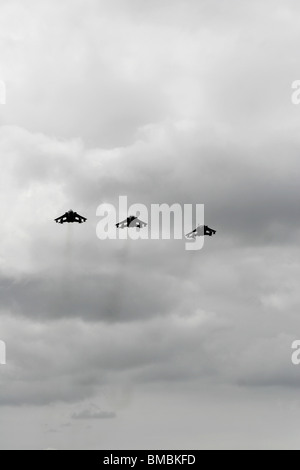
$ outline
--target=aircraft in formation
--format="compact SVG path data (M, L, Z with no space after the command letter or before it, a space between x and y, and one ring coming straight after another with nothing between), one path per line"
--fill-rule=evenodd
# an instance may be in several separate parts
M212 229L207 226L200 225L194 230L188 234L187 233L186 238L191 239L196 239L196 237L205 236L210 236L210 237L216 234L216 231Z
M60 217L59 216L56 220L55 218L55 222L60 224L69 223L79 223L81 224L87 221L88 220L84 217L83 217L76 212L75 212L72 210L70 210Z
M128 218L121 222L117 224L116 223L116 227L121 229L128 228L139 228L137 229L145 228L148 224L142 221L136 216L129 216Z
M70 210L60 217L56 218L55 222L60 224L69 223L79 223L81 224L87 221L87 219L76 212ZM141 229L147 227L148 224L139 219L137 216L131 216L115 225L119 229L130 228L134 228ZM198 227L188 234L187 233L186 238L191 239L195 239L202 236L212 236L216 234L216 231L212 229L205 225L199 225Z

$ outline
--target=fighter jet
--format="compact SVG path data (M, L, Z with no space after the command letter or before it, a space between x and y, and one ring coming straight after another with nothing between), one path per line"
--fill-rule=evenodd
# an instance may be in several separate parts
M71 210L67 212L62 216L56 219L55 220L56 223L64 224L65 223L83 223L87 221L87 219L81 216L77 213Z
M117 224L116 223L116 227L121 229L128 228L136 228L140 229L146 227L147 225L148 224L144 222L139 219L135 216L129 216L128 218L121 222Z
M210 237L216 234L216 231L212 229L207 226L202 226L204 225L200 226L199 226L194 230L188 234L187 233L186 238L191 239L196 239L196 237L205 236L210 236Z

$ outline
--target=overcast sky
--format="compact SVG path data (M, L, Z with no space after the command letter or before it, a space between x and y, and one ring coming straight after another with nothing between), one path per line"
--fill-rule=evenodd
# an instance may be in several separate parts
M7 104L0 106L0 215L0 339L7 343L7 366L0 366L0 449L148 449L299 448L300 368L291 365L291 343L300 337L300 257L299 240L300 108L291 104L292 82L300 78L300 1L296 0L19 0L0 0L0 77L7 85ZM218 231L199 252L185 252L183 241L101 241L96 237L97 207L102 203L116 204L120 195L127 195L130 203L205 204L206 224ZM72 208L88 218L87 225L57 226L52 220Z

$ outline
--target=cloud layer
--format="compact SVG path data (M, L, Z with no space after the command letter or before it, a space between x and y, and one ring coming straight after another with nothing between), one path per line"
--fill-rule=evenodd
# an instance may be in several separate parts
M0 145L1 165L0 210L2 223L0 233L0 339L7 343L7 366L0 368L0 404L8 422L3 448L43 446L93 448L101 446L92 431L82 434L85 419L107 427L103 435L103 445L119 448L122 441L114 426L129 427L127 446L157 446L156 432L163 448L187 445L210 448L259 446L256 432L260 425L253 417L254 411L266 409L261 440L266 447L296 445L293 437L275 428L290 420L290 406L298 414L299 404L295 397L299 384L298 370L291 365L291 343L297 338L298 278L300 272L298 240L299 108L291 105L291 83L298 78L298 2L229 0L225 6L214 0L156 1L144 5L136 0L65 1L9 1L0 4L0 78L7 83L7 105L0 108ZM186 252L182 241L100 241L96 235L98 205L104 203L117 204L120 195L127 195L130 204L186 203L205 204L206 223L218 231L201 252ZM57 226L52 220L71 208L88 217L88 224L76 227ZM36 425L42 421L44 437L47 429L59 429L59 441L45 442L36 438ZM19 415L29 429L23 444L21 435L13 433ZM190 434L173 419L176 408L182 409L181 421L192 425ZM237 433L240 412L250 424L250 439L245 428ZM150 425L141 427L141 407L146 412ZM88 400L97 400L100 408L90 410ZM61 425L72 416L72 431ZM206 416L201 426L195 421L203 412ZM215 432L221 415L221 432Z

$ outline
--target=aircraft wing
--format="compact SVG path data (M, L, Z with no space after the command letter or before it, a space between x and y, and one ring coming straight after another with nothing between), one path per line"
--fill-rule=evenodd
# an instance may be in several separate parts
M129 225L129 227L136 228L134 227L139 228L143 228L147 227L148 224L144 222L139 219L134 219Z
M56 220L55 218L55 222L58 223L62 224L67 221L67 214L66 214L62 215L63 216L57 218Z
M198 226L195 230L186 235L187 238L192 239L196 239L196 237L204 236L206 234L206 230L204 226Z
M188 234L187 233L186 238L191 239L196 239L197 235L197 229L194 230Z
M215 235L216 233L216 231L206 226L205 225L205 230L204 234L210 236Z
M116 225L117 228L119 228L123 229L128 226L128 219L125 219L125 220L117 224Z
M83 223L87 221L88 220L84 217L76 213L75 214L75 218L76 222L81 223Z

